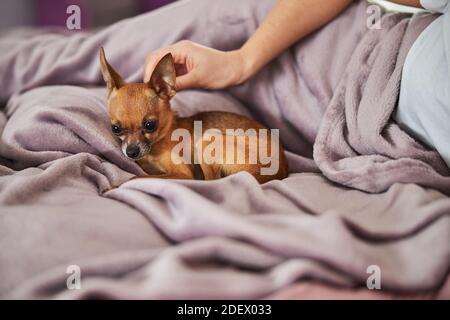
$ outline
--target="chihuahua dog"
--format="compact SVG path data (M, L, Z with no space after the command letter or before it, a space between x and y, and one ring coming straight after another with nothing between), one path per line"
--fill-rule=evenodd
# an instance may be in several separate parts
M275 179L283 179L288 175L288 169L283 148L279 142L277 130L269 130L259 123L243 116L227 112L202 112L189 117L179 117L171 108L169 101L175 94L176 73L173 59L170 53L164 56L156 66L148 83L126 83L107 61L102 47L100 53L101 70L108 89L108 110L111 122L112 133L120 139L122 152L127 157L137 162L151 178L189 179L210 180L224 177L240 171L246 171L253 175L260 184Z

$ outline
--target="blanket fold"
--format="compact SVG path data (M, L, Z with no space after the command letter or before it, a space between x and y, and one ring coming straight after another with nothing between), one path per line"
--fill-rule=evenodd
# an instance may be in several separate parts
M402 69L408 52L417 37L435 17L430 14L411 18L400 14L391 14L383 17L380 24L383 28L369 31L358 46L338 87L333 98L324 115L314 146L314 160L324 174L333 181L351 187L370 192L380 192L386 190L395 183L415 183L440 190L450 195L450 184L449 169L436 151L428 150L399 128L391 117L398 101Z

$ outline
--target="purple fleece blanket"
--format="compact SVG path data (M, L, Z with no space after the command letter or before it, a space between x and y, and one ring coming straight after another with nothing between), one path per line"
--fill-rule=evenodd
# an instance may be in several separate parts
M417 292L437 289L448 275L450 260L450 194L448 170L436 152L426 149L403 132L390 118L397 100L402 66L408 50L418 35L435 17L428 15L412 17L400 14L384 14L379 31L367 29L367 4L359 0L331 23L285 52L245 84L222 92L186 91L174 97L173 106L182 116L205 110L225 110L246 114L273 128L280 128L280 136L287 150L291 173L288 178L259 185L251 175L244 172L217 181L133 180L109 190L143 171L123 157L118 144L110 133L105 103L106 97L97 60L99 47L104 46L111 64L130 81L141 81L144 56L151 50L181 39L189 39L223 50L236 49L248 38L273 4L272 0L182 0L157 11L122 21L96 33L21 35L5 34L0 37L0 97L9 100L0 116L0 297L12 298L264 298L296 282L317 281L345 287L364 287L374 265L381 270L381 290L393 292ZM81 289L69 289L66 283L71 264L81 269Z

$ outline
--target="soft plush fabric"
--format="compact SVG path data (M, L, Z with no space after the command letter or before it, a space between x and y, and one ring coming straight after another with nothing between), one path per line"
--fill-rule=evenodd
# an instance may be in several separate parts
M406 15L392 14L383 16L381 30L367 30L367 4L357 1L333 22L289 49L245 84L222 92L186 91L174 97L173 106L182 116L205 110L227 110L251 116L272 128L280 128L280 136L286 148L291 172L288 178L259 185L251 175L244 172L214 181L185 181L154 179L127 180L143 171L122 155L118 143L111 134L106 108L106 90L102 84L98 61L98 49L104 45L111 64L130 81L141 81L144 57L152 49L185 38L224 50L238 48L254 30L270 8L274 1L195 0L179 2L157 11L120 22L94 34L22 36L6 35L0 38L0 96L9 99L1 119L0 218L0 296L10 298L274 298L280 290L307 280L339 287L365 289L370 265L380 267L382 292L424 293L437 291L448 275L450 256L450 210L448 169L437 153L426 149L400 129L390 118L397 100L402 67L409 48L420 33L436 17L429 15L412 18ZM74 264L81 267L81 290L67 290L67 267Z

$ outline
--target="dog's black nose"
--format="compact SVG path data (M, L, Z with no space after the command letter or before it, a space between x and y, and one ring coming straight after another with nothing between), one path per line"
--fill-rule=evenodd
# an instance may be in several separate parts
M128 145L126 149L126 155L131 158L136 158L140 154L140 150L139 146L135 145Z

